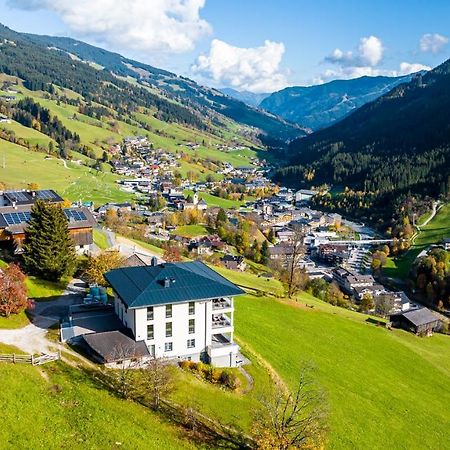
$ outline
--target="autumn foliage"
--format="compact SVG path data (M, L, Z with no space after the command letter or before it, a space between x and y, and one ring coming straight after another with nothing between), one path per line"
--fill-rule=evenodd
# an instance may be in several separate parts
M0 271L0 316L8 317L12 314L17 314L23 311L27 307L28 303L27 288L25 282L26 277L17 264L10 264L8 267Z

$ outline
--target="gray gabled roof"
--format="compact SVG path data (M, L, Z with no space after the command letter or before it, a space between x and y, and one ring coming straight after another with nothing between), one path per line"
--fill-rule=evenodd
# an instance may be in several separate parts
M402 314L409 322L416 326L424 325L439 320L429 309L425 308L418 309L407 311Z
M194 262L166 263L155 266L129 267L115 269L106 273L105 278L114 290L124 302L128 308L139 308L156 305L164 304L181 303L190 301L240 295L244 293L244 291L201 262L195 260Z

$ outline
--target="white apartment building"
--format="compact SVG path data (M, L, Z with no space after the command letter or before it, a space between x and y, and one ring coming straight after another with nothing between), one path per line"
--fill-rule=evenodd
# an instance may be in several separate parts
M233 341L234 296L242 294L242 290L199 261L191 262L155 264L151 266L129 267L112 270L104 275L113 289L115 298L115 312L124 326L130 330L136 342L144 341L150 354L155 357L186 359L207 362L219 367L235 367L239 348Z

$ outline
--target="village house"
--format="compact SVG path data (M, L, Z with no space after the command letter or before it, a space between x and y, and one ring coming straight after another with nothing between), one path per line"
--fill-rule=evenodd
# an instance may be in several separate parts
M363 275L355 271L345 269L345 268L340 267L333 270L333 278L342 289L349 294L353 294L355 288L365 287L369 287L375 285L375 281L372 275Z
M227 255L222 256L221 261L225 268L229 269L230 270L241 271L245 271L247 264L246 264L243 256L237 255L239 256L231 255L227 254Z
M312 197L316 194L316 192L312 190L301 189L301 190L296 191L295 196L295 203L297 204L306 203L310 201Z
M346 263L350 257L350 251L348 245L342 244L336 244L328 243L326 244L320 244L317 248L317 255L320 260L326 263L334 266L338 266L342 265Z
M21 253L25 235L26 228L31 217L31 210L36 201L41 200L55 204L60 204L64 201L54 190L37 190L35 191L6 191L0 193L0 242L11 245L16 253ZM69 233L73 240L75 245L75 249L80 253L88 250L93 243L93 228L96 222L92 214L88 208L80 207L63 208L68 222Z
M105 278L113 289L115 312L124 326L129 330L135 342L145 342L150 354L155 357L182 359L207 362L219 367L236 367L239 348L233 339L234 329L233 321L234 309L233 298L245 292L199 261L191 262L155 264L148 266L119 268L106 273Z

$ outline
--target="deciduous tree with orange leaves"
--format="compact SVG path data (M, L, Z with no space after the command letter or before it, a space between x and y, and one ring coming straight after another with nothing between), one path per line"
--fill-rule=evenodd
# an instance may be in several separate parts
M8 317L12 314L17 314L23 311L27 307L28 303L27 288L25 282L26 277L25 275L17 264L11 264L0 272L0 315L3 316Z

